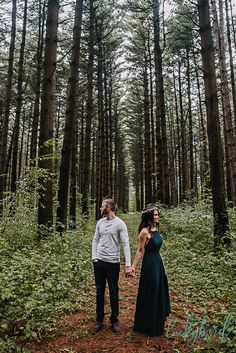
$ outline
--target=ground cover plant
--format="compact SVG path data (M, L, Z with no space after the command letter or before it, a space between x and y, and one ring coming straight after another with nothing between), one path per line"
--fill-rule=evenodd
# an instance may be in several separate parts
M52 234L44 239L38 240L34 212L21 204L13 216L3 218L1 222L1 248L0 252L1 274L1 335L0 352L28 352L27 343L33 340L42 342L46 336L56 335L58 322L63 320L66 315L82 310L88 311L92 319L94 308L90 306L94 299L93 276L90 251L95 222L91 221L84 222L82 218L78 221L78 229L69 231L62 236L52 230ZM230 212L231 226L231 235L233 239L233 248L229 251L222 249L218 253L213 252L212 219L210 207L205 203L201 203L193 207L188 205L171 209L161 209L160 230L164 240L162 254L168 275L171 296L172 316L169 323L167 335L173 340L179 336L187 342L190 348L189 352L234 352L236 347L234 339L235 331L235 303L233 286L235 266L235 229L236 219L234 211ZM137 228L140 217L139 213L120 214L126 222L129 230L132 254L136 252L137 240ZM205 330L200 337L199 331L200 327ZM188 321L188 333L184 332ZM181 315L175 316L176 308ZM178 353L178 344L175 348Z

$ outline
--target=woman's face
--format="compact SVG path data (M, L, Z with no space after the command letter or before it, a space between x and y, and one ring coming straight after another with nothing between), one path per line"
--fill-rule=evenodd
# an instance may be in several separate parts
M153 223L156 224L159 222L159 215L157 210L154 210L153 217Z

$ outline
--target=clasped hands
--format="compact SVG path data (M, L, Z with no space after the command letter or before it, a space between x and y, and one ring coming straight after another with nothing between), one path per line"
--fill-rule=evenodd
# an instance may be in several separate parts
M135 275L135 268L131 266L127 266L129 267L126 267L125 273L125 277L127 278L134 277Z

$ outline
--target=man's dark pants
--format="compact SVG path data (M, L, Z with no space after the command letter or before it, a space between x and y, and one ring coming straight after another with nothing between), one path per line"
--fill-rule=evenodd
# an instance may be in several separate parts
M96 289L96 320L102 324L104 317L104 303L105 297L106 279L108 283L110 297L111 313L110 321L113 325L113 323L118 322L119 308L119 289L118 284L120 268L120 263L112 263L106 262L99 260L94 263L94 269Z

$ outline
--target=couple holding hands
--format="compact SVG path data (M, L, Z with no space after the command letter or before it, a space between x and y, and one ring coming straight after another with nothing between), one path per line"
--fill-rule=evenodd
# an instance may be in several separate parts
M139 260L143 257L137 297L134 323L133 330L151 336L158 336L163 334L166 319L170 312L170 304L168 286L168 282L163 263L159 250L162 244L162 238L158 230L159 216L157 207L148 207L142 213L141 222L138 229L139 235L138 248L131 267L131 261L129 239L126 224L115 214L116 210L116 204L113 199L107 198L102 201L100 210L103 217L97 223L92 245L92 258L94 269L96 292L96 322L92 328L92 332L95 333L101 330L104 317L104 308L106 281L108 282L110 298L111 312L110 321L113 332L120 333L120 329L118 317L119 313L119 288L118 284L120 268L120 242L123 245L126 265L126 277L133 277Z

